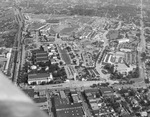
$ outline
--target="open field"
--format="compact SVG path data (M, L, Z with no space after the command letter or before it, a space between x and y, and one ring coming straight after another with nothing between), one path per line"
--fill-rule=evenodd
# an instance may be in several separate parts
M68 54L67 53L66 49L63 49L58 46L58 48L62 58L66 64L71 64L71 61Z

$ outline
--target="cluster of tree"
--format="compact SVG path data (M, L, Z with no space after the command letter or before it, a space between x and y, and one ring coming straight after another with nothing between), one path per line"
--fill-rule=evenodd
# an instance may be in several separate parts
M104 69L106 69L110 74L114 74L114 65L108 64L107 63L104 67Z
M139 67L136 67L135 70L131 71L127 74L127 73L124 75L119 72L118 73L115 69L114 71L114 65L108 64L104 66L104 70L105 69L111 74L110 78L113 79L124 79L129 78L127 79L134 78L138 78L140 74L139 73Z
M2 39L4 39L0 42L0 46L4 46L10 48L8 47L13 47L14 41L15 41L16 33L17 32L9 32L11 33L4 34L2 35Z
M23 67L23 68L19 70L19 75L18 76L17 83L20 84L22 83L27 84L28 82L28 74L27 73L29 64L26 62Z
M147 57L145 52L144 52L142 53L141 54L141 60L144 61L145 61Z

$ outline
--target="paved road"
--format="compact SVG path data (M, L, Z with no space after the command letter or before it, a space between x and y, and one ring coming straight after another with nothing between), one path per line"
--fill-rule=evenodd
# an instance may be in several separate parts
M141 40L139 44L139 48L141 48L138 52L138 63L139 67L140 71L139 69L140 73L140 78L144 80L142 81L144 81L146 77L145 64L142 60L141 62L141 53L145 52L146 50L146 40L144 35L145 31L143 30L145 30L144 26L143 17L143 7L142 0L141 1L141 15L140 24L141 28L140 26L141 33L140 38Z
M14 13L16 18L16 22L17 21L19 25L19 29L16 37L16 41L15 41L14 45L16 49L14 57L14 62L13 73L12 80L15 84L16 83L18 76L19 71L20 61L22 59L21 56L21 50L20 52L21 46L20 47L21 43L20 44L22 37L22 32L23 20L21 12L16 8L14 8Z
M36 90L50 89L54 89L69 88L80 88L89 87L93 85L94 84L103 83L106 81L71 81L67 83L58 84L44 85L40 85L34 86L35 91Z

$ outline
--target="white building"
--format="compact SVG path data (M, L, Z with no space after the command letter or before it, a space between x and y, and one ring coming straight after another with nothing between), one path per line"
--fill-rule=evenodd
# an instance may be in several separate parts
M125 43L131 41L129 39L125 38L121 39L118 39L119 43Z
M121 48L120 51L125 52L131 52L131 49L123 48Z
M41 84L42 82L46 83L51 81L53 79L51 74L45 73L38 73L36 74L29 74L28 77L28 84L36 83L37 84Z

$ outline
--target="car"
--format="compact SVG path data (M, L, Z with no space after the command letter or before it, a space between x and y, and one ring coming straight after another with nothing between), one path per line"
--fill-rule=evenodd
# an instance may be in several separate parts
M104 70L101 70L101 71L103 74L107 74L108 72Z

